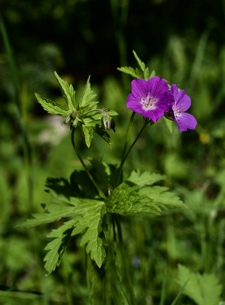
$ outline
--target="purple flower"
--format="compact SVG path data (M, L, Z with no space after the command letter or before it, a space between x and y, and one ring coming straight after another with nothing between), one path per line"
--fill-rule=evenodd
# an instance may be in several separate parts
M184 90L178 90L178 88L176 84L172 84L171 88L171 92L173 96L174 100L174 102L172 106L169 111L170 115L171 114L172 118L176 123L180 132L186 131L188 129L194 130L196 128L197 122L194 116L190 114L185 112L191 105L191 100Z
M169 108L172 104L173 100L172 94L169 92L167 82L163 79L162 79L157 76L153 77L148 80L140 79L133 80L131 83L131 92L128 97L127 103L127 107L135 112L140 113L144 117L151 119L153 122L157 122L161 118L162 118L165 112L169 110Z

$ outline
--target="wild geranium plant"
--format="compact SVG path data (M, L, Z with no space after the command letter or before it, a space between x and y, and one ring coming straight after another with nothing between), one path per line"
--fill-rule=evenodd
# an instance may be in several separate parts
M108 282L116 280L123 288L119 290L122 298L128 299L130 304L134 303L132 288L127 277L125 258L123 250L123 238L120 215L130 217L137 215L160 215L162 210L186 207L182 201L173 193L161 184L165 177L160 174L148 171L142 172L134 170L129 173L124 173L123 166L131 150L146 127L151 125L163 118L175 122L181 132L191 129L195 129L197 122L193 116L185 112L190 106L191 101L189 96L175 84L169 85L168 81L156 75L153 71L150 75L149 70L134 52L139 68L123 67L118 70L131 75L134 79L131 83L131 92L124 103L131 111L131 117L125 136L126 141L121 151L121 159L119 164L109 164L104 161L90 158L88 163L83 159L75 140L77 130L81 130L87 147L91 145L95 132L105 141L110 144L110 129L115 130L114 117L118 115L115 110L100 108L88 79L81 99L77 100L74 88L55 73L59 85L65 100L66 107L36 93L37 100L48 113L62 116L70 128L72 146L84 170L74 169L69 180L62 178L47 178L46 186L52 198L50 204L46 204L43 213L34 214L32 219L27 220L23 226L30 227L54 222L53 229L48 235L50 240L45 249L47 253L44 259L47 273L51 273L60 263L64 253L73 236L80 235L80 246L86 247L89 287L95 285L91 275L97 271L93 266L93 262L100 268L105 270L100 274L107 288ZM142 128L138 133L133 143L129 143L129 131L136 113L144 118ZM107 290L103 289L104 299L114 297Z

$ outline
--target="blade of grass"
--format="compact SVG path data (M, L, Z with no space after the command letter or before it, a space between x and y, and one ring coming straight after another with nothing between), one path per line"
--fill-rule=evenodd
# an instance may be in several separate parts
M164 305L165 298L166 284L166 280L167 280L165 272L164 271L163 283L162 284L162 288L160 300L160 304L158 305Z
M192 90L198 76L199 72L201 69L204 57L209 35L209 31L205 31L202 35L200 39L198 44L197 49L196 55L193 63L191 72L190 77L190 81L189 86L190 90Z
M8 58L10 73L11 76L14 89L14 95L16 107L16 116L21 133L22 137L24 157L24 161L27 169L28 177L27 175L28 191L28 203L30 203L29 208L31 209L32 208L33 200L33 181L32 168L31 147L28 138L27 132L22 118L21 112L20 89L19 79L15 61L12 48L10 44L6 29L4 23L2 16L0 14L0 31L2 35L4 47Z
M178 293L171 305L176 305L177 302L179 298L183 292L189 280L190 279L188 279L181 288L180 288Z

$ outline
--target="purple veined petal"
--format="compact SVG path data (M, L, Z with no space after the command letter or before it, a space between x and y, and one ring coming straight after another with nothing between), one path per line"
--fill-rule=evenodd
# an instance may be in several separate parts
M177 123L178 127L178 128L180 132L187 131L187 129L194 130L196 128L197 122L197 121L194 116L188 113L178 113L175 118L175 122Z
M175 103L173 107L175 107L174 111L175 111L179 109L180 112L183 112L190 108L191 104L191 100L189 96L188 96L184 90L178 90L178 88L176 84L172 84L171 89L171 93L172 93L174 97Z
M131 82L131 92L132 92L131 94L137 99L142 97L143 96L147 95L147 90L146 85L147 81L143 79L136 79Z
M164 113L165 112L160 109L155 109L157 110L148 111L144 112L143 110L141 114L145 117L149 118L150 119L155 123L156 122L161 118L163 117Z
M168 85L166 81L157 76L154 77L150 79L149 78L148 85L148 90L154 95L158 96L158 95L168 91Z
M171 93L173 94L174 98L175 100L178 93L178 88L176 84L172 84L171 87Z
M135 112L142 113L143 110L142 109L141 104L137 102L137 99L132 93L128 95L127 104L127 108L128 108L134 111Z

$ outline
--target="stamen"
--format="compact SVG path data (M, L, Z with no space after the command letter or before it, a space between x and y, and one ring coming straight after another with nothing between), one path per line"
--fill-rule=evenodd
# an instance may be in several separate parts
M152 110L156 108L156 104L158 100L156 97L150 96L149 93L146 97L142 97L141 101L141 105L142 105L144 110L149 111L147 110Z

